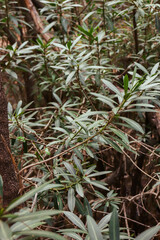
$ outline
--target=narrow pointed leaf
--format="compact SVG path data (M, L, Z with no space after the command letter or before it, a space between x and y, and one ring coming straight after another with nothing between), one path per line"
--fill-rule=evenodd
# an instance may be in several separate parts
M71 46L71 49L79 42L81 37L83 36L81 35L77 37L73 42Z
M110 220L111 218L112 213L110 213L108 214L102 218L98 224L98 225L100 229L104 229Z
M76 174L75 170L72 165L66 162L63 162L66 168L70 173L72 175L76 176Z
M71 232L73 233L69 232L71 233L66 233L65 231L65 235L70 237L71 239L78 240L83 240L78 234Z
M85 213L86 216L89 215L92 217L93 216L92 209L88 200L85 196L84 198L84 201Z
M56 240L65 240L67 239L55 233L47 231L41 230L31 230L29 231L25 231L21 232L23 236L24 235L36 237L43 237Z
M43 31L43 33L45 33L51 29L55 24L55 22L51 22L51 23L47 25Z
M80 160L75 156L74 155L73 159L77 167L82 174L83 174L83 170Z
M155 234L157 234L160 229L160 226L156 226L154 227L153 227L143 232L138 236L134 239L136 240L151 240Z
M85 225L83 223L80 218L78 218L75 214L70 212L64 211L64 214L68 217L70 221L84 231L86 231Z
M44 216L49 217L55 215L61 214L62 212L63 211L55 210L42 210L44 211L39 211L31 213L26 214L26 215L19 216L17 217L12 219L11 221L13 222L24 221L22 222L29 220L39 219L39 217L46 217Z
M11 235L12 235L11 231L9 227L5 222L1 221L0 222L0 239L5 240L11 240L12 239Z
M129 79L127 74L126 74L123 80L124 85L124 89L126 95L127 94L128 88Z
M154 75L157 71L159 67L159 62L155 64L151 71L151 75Z
M96 12L94 11L90 12L82 19L82 23L83 22L87 19L93 14Z
M137 131L142 132L140 133L144 134L144 130L143 129L140 125L141 124L139 124L135 121L131 119L124 117L119 117L128 124L129 124L131 128L135 129Z
M76 183L76 190L78 194L82 197L84 197L84 193L82 185L78 183L77 185Z
M45 188L49 183L53 181L53 180L50 181L45 183L38 187L33 189L25 194L21 197L17 199L17 200L10 204L6 210L6 212L10 211L11 210L19 205L23 203L29 199L37 193Z
M135 63L136 66L141 70L148 75L149 75L149 73L145 67L138 63Z
M102 235L101 230L95 221L91 216L87 215L87 224L89 235L91 240L103 240L103 236Z
M3 180L1 174L0 177L0 198L3 198Z
M109 81L102 79L104 80L102 80L105 85L114 92L118 95L122 96L121 95L121 94L117 87L116 87Z
M72 80L75 74L75 71L72 71L68 76L66 80L66 85L68 85Z
M118 209L114 208L112 214L111 219L109 225L109 232L110 240L120 240L119 224L119 222L117 210Z
M73 188L70 188L68 191L68 206L70 211L73 212L75 207L75 193Z

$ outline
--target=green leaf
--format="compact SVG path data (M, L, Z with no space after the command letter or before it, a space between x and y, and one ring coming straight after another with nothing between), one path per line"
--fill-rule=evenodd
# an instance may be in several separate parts
M1 203L1 198L3 198L3 179L1 175L0 176L0 205Z
M5 69L6 72L13 78L17 80L18 78L17 74L13 71L10 69Z
M103 236L102 235L101 230L95 221L91 216L87 215L87 224L89 235L91 240L103 240Z
M90 94L97 97L98 100L102 101L102 102L107 104L108 105L112 108L114 108L115 107L113 103L117 103L113 101L114 100L110 98L101 94L96 93L92 93L92 91Z
M103 217L98 224L98 225L100 229L104 229L110 220L112 215L112 213L109 213L109 214Z
M68 76L66 80L66 85L68 85L72 80L76 72L77 71L72 71Z
M94 65L90 66L85 67L85 69L105 69L107 68L103 66L99 66Z
M65 232L65 235L70 237L71 239L78 240L84 240L77 234L72 232L68 232L70 233Z
M144 134L144 130L143 129L138 123L131 119L124 117L118 117L120 118L128 124L129 126L137 131L142 132L140 133Z
M105 85L119 96L121 96L121 94L119 90L117 90L119 89L115 87L110 81L106 80L102 79L104 80L102 80Z
M128 91L128 86L129 80L128 75L126 74L123 80L123 84L125 93L126 95Z
M59 48L66 49L67 51L67 48L63 45L58 43L52 42L53 45Z
M82 19L82 23L83 22L87 19L96 12L94 11L90 12Z
M151 71L151 76L155 74L157 71L159 67L159 62L155 64Z
M77 37L73 42L70 48L71 49L79 42L82 36L81 35Z
M87 147L85 147L86 153L92 158L94 158L94 154L92 150L91 152L91 149Z
M51 151L50 153L49 148L45 148L45 152L47 155L51 155Z
M128 144L129 144L129 141L127 136L120 130L114 128L110 128L112 132L116 134L116 135L122 139L122 141Z
M52 22L46 26L43 31L43 33L45 33L51 29L56 23L57 22Z
M135 66L132 78L132 84L133 86L136 79L136 76L137 68Z
M117 210L118 209L114 208L112 214L111 219L109 225L109 232L110 240L120 240L119 224L119 222Z
M68 193L68 206L70 211L73 212L75 207L75 193L73 188L69 188Z
M160 21L158 13L156 13L155 18L155 26L158 32L160 33Z
M105 175L111 172L112 171L103 171L99 172L93 173L87 176L88 177L90 177L88 178L98 176Z
M105 37L105 31L100 31L97 35L98 41L100 44L101 40Z
M9 205L5 211L6 212L7 212L13 209L19 205L23 203L32 197L32 196L40 191L44 191L43 190L49 183L53 181L54 180L50 180L50 181L45 183L38 187L33 189L25 194L21 197L19 198Z
M64 128L58 127L53 127L53 129L61 132L65 134L66 135L68 135L68 133Z
M122 153L122 151L119 145L116 145L118 144L110 139L112 138L107 138L103 136L103 138L107 144L111 145L112 148L121 153Z
M84 203L85 211L85 215L90 215L92 218L93 215L91 207L87 198L85 196L84 198Z
M83 155L78 149L74 149L74 151L80 160L81 158L82 162L84 159ZM78 167L78 166L77 165L77 167Z
M108 191L108 188L105 187L103 183L103 182L98 181L94 180L94 181L91 180L88 182L92 185L105 190Z
M41 230L28 230L30 231L25 231L19 232L23 235L24 235L36 237L43 237L56 240L66 240L65 238L55 233L47 231Z
M67 19L63 17L61 17L61 23L63 28L65 32L66 34L68 29L69 23Z
M0 239L3 240L11 240L12 238L12 234L10 229L8 225L6 225L8 224L0 220Z
M26 230L33 229L40 226L44 224L46 222L42 222L42 220L46 220L47 219L46 217L39 217L39 219L33 220L28 220L24 222L18 222L14 223L11 227L11 231L14 233L21 231L21 233L24 229L24 231ZM48 220L49 218L48 216Z
M68 228L70 229L65 229L59 230L59 232L66 233L74 232L77 233L88 233L86 231L76 228Z
M57 194L57 202L59 210L62 210L63 208L63 203L61 194L59 194L61 193Z
M76 190L78 194L82 197L84 197L84 193L83 188L81 184L77 183L76 186Z
M83 169L80 161L74 154L73 159L79 171L83 174Z
M148 75L149 75L149 73L145 67L138 63L135 63L136 66L141 70Z
M66 162L63 162L66 168L69 172L71 175L76 176L76 174L75 170L72 165Z
M160 226L157 226L150 228L147 230L143 232L134 239L136 240L148 240L152 239L155 234L157 234L160 229Z
M86 31L83 27L79 26L78 27L78 28L83 34L89 36L87 37L92 37L92 33L91 35L90 32Z
M74 213L70 212L64 211L64 214L68 217L70 221L81 229L81 230L86 231L85 225L83 223L80 218L77 217Z
M13 108L10 102L8 102L8 114L11 116L13 112Z
M77 197L76 199L76 207L80 214L84 216L85 214L85 210L81 202Z
M87 176L92 172L95 170L96 166L97 165L94 165L89 168L85 170L85 174L83 175Z
M51 216L61 214L62 212L63 211L55 210L42 210L44 211L40 211L33 213L28 213L24 215L20 216L18 216L12 219L11 222L17 222L24 221L22 222L29 220L39 219L41 217L46 217L46 218ZM5 215L4 216L5 218Z
M38 192L48 191L46 190L55 189L59 188L57 189L65 187L63 185L63 184L50 183L52 184L47 184L47 186L46 186L41 190Z

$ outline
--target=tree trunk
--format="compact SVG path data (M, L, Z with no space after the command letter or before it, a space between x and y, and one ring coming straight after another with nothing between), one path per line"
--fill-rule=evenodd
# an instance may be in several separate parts
M2 176L3 182L3 203L2 203L4 207L8 205L10 201L17 197L19 189L19 185L15 170L15 167L11 158L10 150L9 145L9 137L8 122L7 107L7 103L3 89L2 84L2 74L0 71L0 175Z
M42 34L41 35L46 42L47 42L53 37L50 33L46 33L42 32L44 31L44 26L42 21L34 5L31 0L23 0L25 1L19 0L19 2L24 4L25 2L25 5L29 11L34 23L36 30L38 34Z

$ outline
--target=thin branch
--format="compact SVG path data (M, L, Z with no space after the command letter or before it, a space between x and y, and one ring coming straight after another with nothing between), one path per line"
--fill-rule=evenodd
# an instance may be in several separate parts
M153 177L141 169L132 159L122 148L123 153L125 154L135 167L145 175L149 177L151 179L157 182L158 181L160 180L158 179L154 177Z

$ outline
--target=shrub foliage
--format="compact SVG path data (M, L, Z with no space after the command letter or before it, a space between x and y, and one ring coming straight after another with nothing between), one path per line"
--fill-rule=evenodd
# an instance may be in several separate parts
M67 239L86 240L151 239L159 233L159 171L160 101L160 73L159 69L160 49L160 5L157 0L150 1L146 0L127 1L123 0L109 1L104 0L100 1L45 0L5 1L1 0L0 27L1 36L0 40L1 48L1 68L8 101L8 112L11 150L18 170L17 176L20 186L20 196L6 207L1 206L0 219L0 239ZM3 179L0 177L0 195L3 199Z

